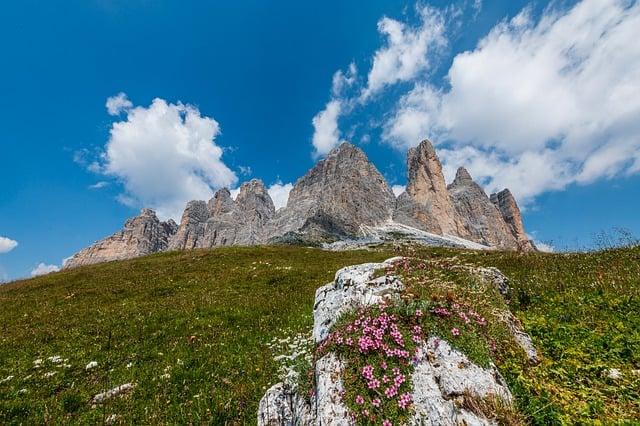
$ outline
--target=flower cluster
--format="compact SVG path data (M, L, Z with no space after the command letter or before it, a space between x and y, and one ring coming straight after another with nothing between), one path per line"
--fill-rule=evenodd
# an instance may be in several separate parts
M433 308L430 312L434 315L441 318L458 317L466 325L476 325L484 328L488 323L486 319L471 308L467 308L457 303L452 303L450 307L440 306ZM459 328L453 327L451 330L452 335L455 337L459 336L461 332Z
M412 357L417 354L419 344L424 341L424 332L418 321L423 314L420 310L409 319L391 312L387 306L383 304L375 307L358 311L351 321L340 326L329 335L318 348L321 357L323 351L330 350L342 353L346 359L345 390L345 402L351 406L358 423L392 424L387 416L391 412L399 413L401 417L408 414L412 406L411 385Z

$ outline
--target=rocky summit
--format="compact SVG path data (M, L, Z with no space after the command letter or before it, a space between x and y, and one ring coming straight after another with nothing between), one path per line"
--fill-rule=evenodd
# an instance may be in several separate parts
M131 258L166 250L171 236L175 234L178 227L176 223L172 220L165 222L160 221L153 210L144 208L138 216L127 220L123 229L91 246L80 251L66 261L64 267L69 268L115 260Z
M237 245L278 244L297 244L316 245L350 241L390 229L415 230L404 234L421 234L420 240L472 248L492 248L529 251L536 249L525 233L520 211L513 195L506 189L489 197L463 167L459 169L453 182L447 186L437 154L430 141L425 140L407 153L408 184L405 192L396 198L387 182L361 149L345 142L336 148L297 181L290 193L287 205L276 212L273 202L262 182L256 178L243 184L235 201L227 188L219 189L209 202L194 200L187 204L179 225L172 221L160 222L152 210L143 209L141 215L127 221L124 229L79 252L64 265L68 268L88 264L135 257L162 251Z
M368 159L362 150L348 143L344 143L331 152L296 183L289 195L287 206L278 212L267 226L266 236L269 242L300 242L309 243L328 242L358 235L361 225L378 225L391 220L396 202L394 194L382 175Z
M187 205L176 233L171 239L168 246L169 250L175 250L234 245L252 245L257 244L264 240L264 226L275 214L274 204L262 182L255 179L241 185L237 200L233 200L228 189L224 188L217 191L212 199L207 204L203 201L191 201Z

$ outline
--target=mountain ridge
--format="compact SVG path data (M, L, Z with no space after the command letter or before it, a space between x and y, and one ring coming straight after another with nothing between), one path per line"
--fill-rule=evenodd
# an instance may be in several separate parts
M362 228L374 229L396 224L430 234L462 240L461 246L473 247L481 245L499 249L528 251L537 250L525 233L519 208L508 188L489 197L464 168L459 168L455 179L450 185L446 185L440 161L431 142L426 139L407 153L408 184L405 191L396 198L385 179L360 148L346 142L335 148L295 183L286 206L277 211L261 179L253 179L242 184L235 201L227 188L219 189L209 201L195 200L188 202L179 225L172 220L160 223L152 209L143 209L139 216L129 219L122 230L78 252L64 264L65 268L135 257L162 251L236 245L241 246L265 244L296 244L315 245L353 239L362 236Z

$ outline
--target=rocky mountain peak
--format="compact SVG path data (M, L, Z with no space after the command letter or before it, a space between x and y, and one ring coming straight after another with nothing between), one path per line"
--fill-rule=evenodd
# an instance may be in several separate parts
M463 167L459 167L456 172L456 175L453 184L455 186L475 184L470 174L467 170L467 169Z
M261 212L261 216L269 218L275 213L275 207L271 198L266 188L261 180L257 179L253 179L242 184L238 195L235 202L243 209L247 211L257 210Z
M454 206L447 189L441 165L434 148L430 141L425 139L415 148L411 148L407 154L408 181L405 193L398 198L396 211L393 216L396 221L430 232L439 234L460 235L461 227Z
M289 195L287 207L278 211L268 227L267 234L272 241L322 241L335 240L345 236L356 236L361 225L376 225L391 219L395 204L395 197L385 179L369 160L362 150L348 143L343 143L332 151L301 178L296 183Z
M226 213L236 209L235 203L231 196L230 191L226 188L222 188L217 191L207 204L209 212L209 217L214 216Z
M452 198L454 205L470 239L487 245L504 249L517 249L518 245L516 240L500 212L491 201L480 185L475 182L469 173L464 167L460 167L457 171L455 180L447 187Z
M528 251L535 250L535 246L532 241L530 241L524 229L520 210L514 197L508 188L493 194L490 197L491 202L495 205L502 215L503 218L509 227L512 233L516 239L521 250Z
M127 220L123 229L108 237L99 241L77 253L65 263L64 267L68 268L114 260L132 258L166 250L170 237L176 232L176 225L174 221L162 222L157 218L155 211L147 208L141 210L139 215Z

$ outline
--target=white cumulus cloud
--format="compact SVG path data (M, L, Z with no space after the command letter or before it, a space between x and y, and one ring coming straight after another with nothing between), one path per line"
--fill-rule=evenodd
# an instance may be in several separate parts
M16 247L18 246L18 242L9 238L0 236L0 254L7 253L11 251Z
M33 277L48 274L54 272L56 272L60 270L59 266L55 265L50 265L43 263L39 263L31 272L31 276Z
M121 92L116 95L108 98L105 105L109 114L114 116L128 110L133 107L132 103L128 98L126 94Z
M194 199L209 199L217 188L233 185L237 180L236 174L222 162L223 149L214 142L220 131L219 123L212 118L202 115L196 107L180 103L174 104L156 97L148 107L138 106L125 108L126 116L124 120L113 123L108 141L102 156L101 172L117 178L124 185L125 191L118 199L126 205L150 207L157 210L159 217L179 219L186 203Z
M274 203L276 210L286 206L288 200L289 194L293 187L293 184L289 183L284 184L280 182L278 182L269 186L267 190Z
M312 122L314 129L314 133L312 139L312 143L314 147L314 157L325 155L341 143L341 136L338 124L338 120L340 116L342 108L342 101L337 99L333 99L326 104L325 109L320 112L313 118Z
M406 190L406 186L404 185L393 185L391 189L395 196L397 197L401 194Z
M401 150L415 145L427 135L436 142L448 141L449 149L440 151L449 175L454 167L463 164L491 190L509 186L516 196L526 201L545 191L561 189L572 183L588 183L597 179L635 173L640 170L640 46L637 39L640 22L640 3L621 0L583 0L568 10L546 9L541 17L535 21L527 8L512 19L497 24L473 51L457 54L446 76L450 87L441 89L421 79L399 102L397 109L385 126L383 138Z

